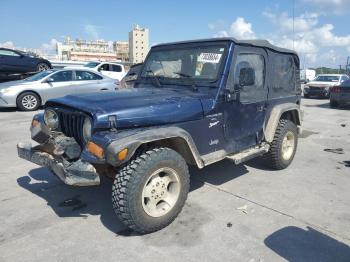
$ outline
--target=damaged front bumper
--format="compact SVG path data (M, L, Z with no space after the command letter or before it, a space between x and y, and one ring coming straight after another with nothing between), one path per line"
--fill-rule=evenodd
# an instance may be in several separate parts
M66 137L62 134L52 136L45 127L40 124L31 130L33 140L34 140L42 144L33 147L30 142L22 142L18 143L17 148L19 157L34 163L40 166L46 167L62 180L65 184L73 186L91 186L100 184L100 177L93 165L79 158L81 151L80 147L73 138Z

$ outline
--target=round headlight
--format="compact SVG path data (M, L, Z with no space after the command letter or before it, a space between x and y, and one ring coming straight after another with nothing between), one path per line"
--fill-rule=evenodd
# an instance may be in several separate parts
M92 125L91 121L89 117L86 117L84 121L83 128L83 137L86 143L91 137L91 133Z
M44 113L44 121L47 126L52 130L54 130L58 128L59 122L59 118L57 114L54 110L50 109L46 109Z

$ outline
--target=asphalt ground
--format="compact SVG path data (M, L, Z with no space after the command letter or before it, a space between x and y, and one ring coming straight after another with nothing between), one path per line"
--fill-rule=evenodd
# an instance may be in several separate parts
M191 168L191 190L186 204L181 214L170 226L156 233L141 236L125 228L115 216L111 203L111 181L105 179L100 187L78 188L66 186L47 170L17 157L16 144L21 140L30 140L29 125L33 114L11 110L0 110L0 261L165 261L269 261L350 261L350 108L330 109L328 100L306 99L302 103L305 114L303 125L304 132L299 139L297 154L291 166L284 171L272 171L265 168L259 159L237 166L226 160L201 169Z

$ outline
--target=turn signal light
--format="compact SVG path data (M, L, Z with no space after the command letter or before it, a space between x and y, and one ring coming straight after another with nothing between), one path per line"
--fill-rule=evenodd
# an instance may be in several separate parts
M90 141L87 144L86 149L87 147L87 151L101 159L104 158L104 152L103 148L96 144Z
M32 121L31 126L34 127L40 124L41 123L37 120L35 119L33 120Z
M127 156L128 152L128 149L126 148L124 149L118 153L118 160L121 161L125 160Z

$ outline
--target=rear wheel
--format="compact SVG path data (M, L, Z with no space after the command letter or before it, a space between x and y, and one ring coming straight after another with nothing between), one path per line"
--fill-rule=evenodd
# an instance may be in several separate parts
M178 153L171 149L167 148L156 148L145 152L132 161L117 174L114 183L112 191L112 200L114 209L119 218L125 225L134 230L141 233L150 233L162 229L171 223L183 208L189 189L189 174L187 165L185 161Z
M17 106L20 110L25 111L33 111L37 110L40 106L41 105L41 101L38 95L32 92L25 92L18 96L17 101Z
M48 64L44 63L39 63L37 66L37 72L40 72L45 71L50 69L50 66Z
M278 126L275 133L274 138L272 142L268 153L264 156L266 165L274 169L279 170L284 169L289 166L293 159L297 148L297 143L298 139L297 132L297 127L292 121L284 119L280 119Z
M333 108L337 108L339 106L338 102L334 100L330 100L330 107Z

